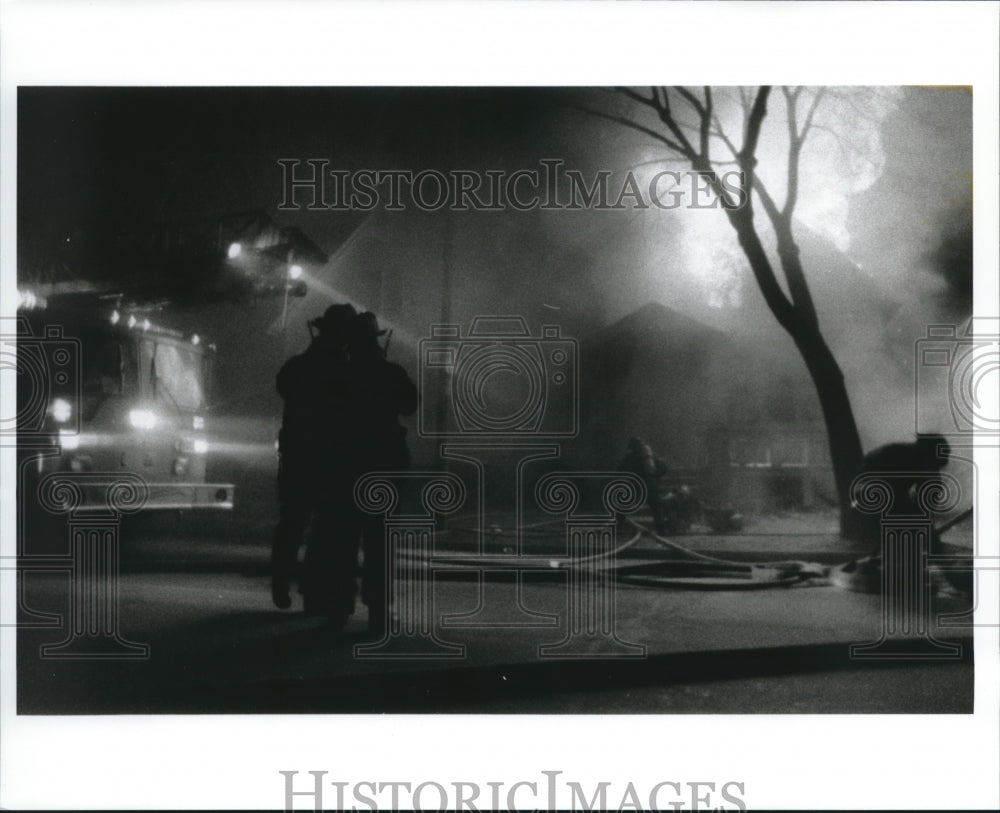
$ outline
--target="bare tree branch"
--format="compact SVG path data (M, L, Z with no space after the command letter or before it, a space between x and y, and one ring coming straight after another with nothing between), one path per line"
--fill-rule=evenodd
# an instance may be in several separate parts
M821 100L825 94L825 88L820 87L817 91L808 110L803 127L799 134L800 140L803 140L813 125L813 121L816 110Z
M675 90L693 107L700 117L704 116L705 109L698 98L688 90L682 86L675 86Z
M789 134L790 143L794 143L798 140L796 106L798 94L788 88L783 86L781 89L785 98L787 111L786 118L786 123Z
M665 88L661 88L662 100L662 106L659 112L659 118L665 124L681 147L681 152L690 159L694 158L696 154L690 142L684 134L673 115L670 104L669 97L669 91Z
M617 87L616 90L636 101L647 106L651 106L655 109L657 102L655 95L655 89L653 89L653 94L652 98L647 98L628 87Z
M660 164L688 164L688 160L680 155L675 157L662 157L634 163L628 165L628 169L636 169L648 166L654 166Z
M739 150L731 139L724 131L716 114L712 112L712 118L715 128L712 132L726 145L735 159L735 163L743 169L743 175L742 190L747 197L747 206L751 205L750 196L752 188L761 183L760 179L747 173ZM766 207L772 201L765 188L762 199ZM730 163L716 161L712 164Z
M658 112L666 112L669 116L670 112L670 103L667 88L662 86L658 86L653 88L658 101Z
M766 85L759 88L748 117L746 134L741 152L745 159L751 164L750 169L756 164L756 152L762 124L767 112L767 103L771 87Z
M619 116L603 114L604 118L647 133L689 160L692 168L701 175L720 199L759 288L774 317L796 343L817 388L829 437L832 465L841 504L841 527L844 532L853 527L850 510L850 485L861 457L861 446L843 375L822 335L792 229L791 217L798 197L800 155L806 134L816 125L813 119L823 91L816 91L800 129L796 111L803 87L782 88L788 114L787 121L789 139L788 192L783 209L779 208L756 172L758 147L771 88L763 85L755 93L740 86L738 92L743 114L742 147L738 148L722 127L713 105L711 90L705 87L704 102L686 88L673 89L698 115L698 149L697 153L683 132L692 128L677 121L671 109L669 89L653 88L650 100L632 91L626 96L654 110L672 137L652 133L650 129ZM720 138L741 168L743 206L731 206L732 198L710 160L709 147L711 138ZM774 228L780 265L787 283L787 294L782 286L754 221L753 202L754 190Z
M597 110L576 104L576 109L594 116L614 122L647 135L664 144L669 148L683 155L685 154L684 148L680 145L674 142L652 129L631 120L625 117Z
M709 86L704 86L705 104L701 112L700 152L706 160L710 160L709 149L709 139L711 122L713 117L713 102L711 90Z
M676 121L677 126L681 129L700 136L700 125L695 125L680 121Z
M713 122L715 126L713 134L718 136L729 149L734 158L738 159L739 155L739 151L732 140L724 132L717 116L713 114Z
M761 86L747 115L743 147L735 153L744 174L743 181L743 188L747 198L747 206L749 206L755 178L755 169L757 161L756 154L757 145L763 121L767 111L767 101L770 90L770 86ZM749 214L752 219L752 208Z
M661 136L657 139L663 141L689 159L695 154L690 142L683 132L682 127L688 126L677 121L672 113L667 88L651 87L651 97L648 98L629 88L622 87L617 89L629 98L636 102L652 109L657 113L659 119L668 129L674 138L673 143ZM633 129L640 129L644 126L632 121ZM656 132L646 128L649 133ZM604 114L605 118L610 114Z
M794 105L800 95L802 88L801 86L782 86L781 89L786 101Z
M774 223L780 219L780 212L774 199L770 194L760 178L754 172L753 181L753 190L757 193L770 220Z
M862 150L845 139L842 135L831 128L817 123L812 123L809 128L825 132L833 137L838 143L843 153L852 153L860 157L869 163L874 168L878 169L878 163Z
M798 121L797 102L801 92L801 87L793 89L783 88L782 89L787 104L786 119L789 138L789 148L787 172L787 191L785 204L781 211L781 219L786 224L790 224L792 214L797 203L799 188L801 151L807 134L813 125L813 119L824 89L819 89L813 99L800 131Z
M779 216L786 226L790 223L791 214L796 204L798 195L799 169L802 140L798 134L797 111L798 92L794 93L782 87L786 100L786 123L788 131L789 143L787 165L787 186L785 203Z

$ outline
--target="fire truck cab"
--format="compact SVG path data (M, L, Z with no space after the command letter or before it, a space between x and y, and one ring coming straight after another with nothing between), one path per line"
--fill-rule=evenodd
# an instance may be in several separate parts
M39 477L54 471L90 472L108 474L128 472L142 478L149 489L144 509L232 509L234 496L233 484L207 481L208 461L212 453L212 432L207 393L215 347L198 334L181 332L158 323L156 310L122 307L119 299L70 297L51 297L43 303L32 298L31 307L19 310L18 371L38 371L18 382L19 448L33 449Z

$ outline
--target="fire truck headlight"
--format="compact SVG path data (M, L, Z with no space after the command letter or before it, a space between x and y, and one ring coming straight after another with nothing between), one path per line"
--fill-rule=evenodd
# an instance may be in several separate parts
M186 454L206 454L208 450L208 441L204 438L183 438L177 442L176 447L179 452Z
M151 410L137 409L129 411L129 421L134 428L141 429L154 429L157 423L156 415Z
M63 451L73 451L79 448L79 444L80 440L78 435L70 433L65 430L60 430L59 435L59 442L60 446Z
M64 423L68 421L72 414L72 407L69 401L61 398L55 398L50 405L50 412L54 420L60 423Z

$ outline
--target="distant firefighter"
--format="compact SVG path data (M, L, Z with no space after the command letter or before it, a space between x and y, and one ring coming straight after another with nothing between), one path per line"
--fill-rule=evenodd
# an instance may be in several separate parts
M628 443L626 454L619 463L619 470L637 475L646 484L648 504L652 512L656 532L662 534L667 531L660 491L660 482L667 470L664 461L656 456L651 447L638 437L632 437Z

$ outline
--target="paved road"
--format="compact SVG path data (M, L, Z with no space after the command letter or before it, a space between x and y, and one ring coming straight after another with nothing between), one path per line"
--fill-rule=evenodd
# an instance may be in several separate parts
M611 582L602 582L603 594L573 581L565 570L545 566L553 540L528 545L542 567L515 580L496 569L484 573L456 564L468 559L468 546L449 541L451 561L429 584L430 612L403 612L399 633L383 646L368 636L363 606L342 634L331 636L323 620L271 607L266 572L267 546L263 534L204 536L174 528L168 534L137 526L123 542L118 598L121 638L149 646L148 657L128 660L42 658L39 647L67 638L68 576L48 571L25 576L26 603L32 610L63 615L62 626L22 629L19 634L19 709L25 713L481 711L485 712L966 712L973 708L972 640L960 629L936 633L960 641L961 658L941 661L851 660L848 645L878 640L881 628L881 597L848 592L817 582L770 589L696 589L615 581L613 604L608 601ZM794 551L816 561L844 557L823 535L742 539L740 552L731 541L692 538L684 542L718 554L782 558ZM634 545L620 557L619 566L660 574L665 553L658 545ZM939 611L963 610L959 599L940 599ZM748 587L745 574L723 574L736 587ZM420 618L427 618L428 632L420 635ZM670 577L692 575L671 567Z

